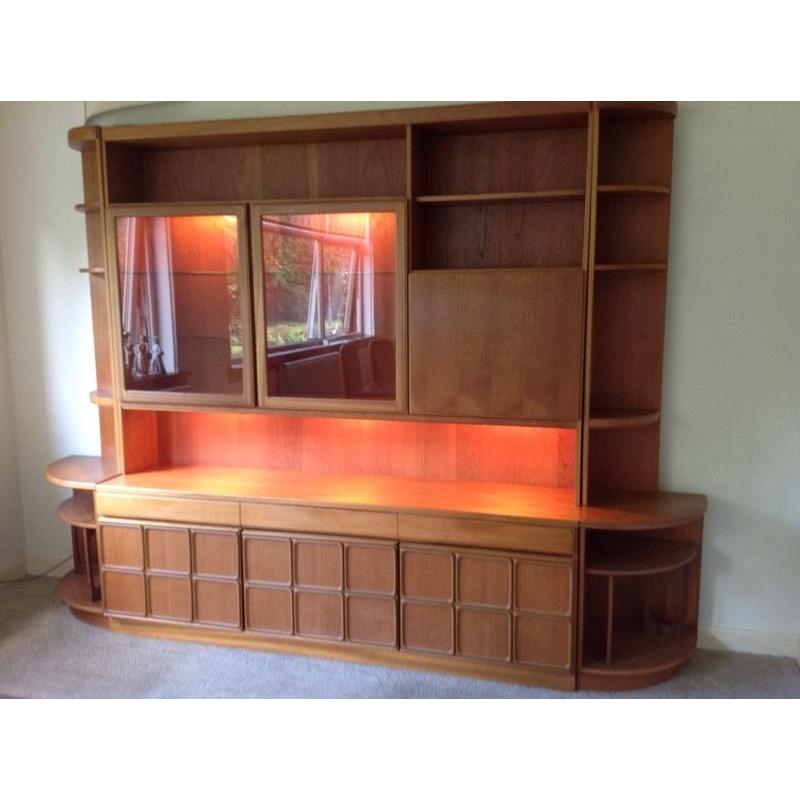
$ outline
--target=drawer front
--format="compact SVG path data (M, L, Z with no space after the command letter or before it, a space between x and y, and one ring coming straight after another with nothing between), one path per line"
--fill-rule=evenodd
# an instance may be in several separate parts
M186 498L157 498L146 496L98 492L95 497L97 516L185 523L187 524L239 526L239 503L232 501L196 499Z
M304 532L395 539L397 535L397 518L395 514L383 512L325 508L281 504L251 503L246 502L241 504L241 518L243 528L259 528L269 530L281 530L293 532Z
M395 545L374 540L244 530L242 541L244 585L245 629L253 633L350 642L362 645L396 647L398 639L397 608L397 549Z
M401 513L398 519L398 537L401 541L472 547L477 547L570 556L576 553L576 534L574 530L566 527L546 526L521 523Z
M527 553L460 549L402 543L399 548L401 648L424 653L567 670L571 668L574 649L574 565L571 559L552 557L536 557Z
M102 573L102 589L105 613L113 615L144 617L146 615L145 580L143 573L139 572L121 572L106 569Z

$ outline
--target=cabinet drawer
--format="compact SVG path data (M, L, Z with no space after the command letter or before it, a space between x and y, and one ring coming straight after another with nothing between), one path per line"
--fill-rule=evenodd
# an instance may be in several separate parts
M298 532L322 533L395 539L397 535L397 519L395 514L383 512L337 509L280 504L252 503L241 503L241 518L243 527Z
M192 499L179 497L171 498L158 498L116 493L106 493L98 492L95 499L97 515L109 517L214 525L227 525L239 527L239 504L233 501Z
M575 554L576 535L574 530L566 527L546 526L511 522L401 513L398 520L398 536L401 541L476 547L571 556Z

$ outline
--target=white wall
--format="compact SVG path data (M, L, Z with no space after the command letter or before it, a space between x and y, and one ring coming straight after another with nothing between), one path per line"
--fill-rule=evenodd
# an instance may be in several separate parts
M5 310L2 271L0 271L0 510L0 579L24 575L25 561L25 543L19 482L19 470L15 429L10 361ZM2 240L0 240L0 264L3 258ZM2 170L0 170L0 183L2 183Z
M706 521L701 604L701 643L710 646L798 655L800 633L800 245L800 104L680 103L676 134L661 458L664 489L706 492L711 504ZM0 199L0 239L5 277L22 491L29 569L45 567L67 552L67 533L53 519L57 491L43 484L41 465L65 453L97 452L96 414L85 398L93 383L87 287L76 271L85 258L82 224L70 208L81 196L78 154L66 149L66 128L80 123L81 103L0 108L3 124ZM166 103L103 113L96 120L103 123L218 118L288 112L269 103ZM304 111L350 110L361 103L305 105Z
M800 654L800 337L800 104L701 103L680 105L676 129L662 437L662 476L665 489L697 489L709 495L710 509L706 520L701 605L707 645L717 639L736 648Z
M67 149L66 130L83 123L83 103L69 103L0 103L0 263L3 275L16 438L28 571L35 572L46 570L71 552L68 532L55 516L56 505L70 493L47 484L41 474L47 463L65 455L99 452L99 433L96 409L87 400L95 382L91 318L87 277L78 273L87 260L83 219L72 207L83 199L79 153Z

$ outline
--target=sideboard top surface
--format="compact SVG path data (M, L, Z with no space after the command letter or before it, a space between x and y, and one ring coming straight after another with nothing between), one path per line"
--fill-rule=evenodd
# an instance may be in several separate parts
M342 507L361 509L442 514L542 523L553 525L635 529L664 527L681 524L702 517L708 503L703 495L675 493L616 493L597 505L576 506L573 489L465 481L424 481L376 475L327 474L280 470L188 466L167 468L117 476L98 484L98 492L146 494L157 496L190 496Z

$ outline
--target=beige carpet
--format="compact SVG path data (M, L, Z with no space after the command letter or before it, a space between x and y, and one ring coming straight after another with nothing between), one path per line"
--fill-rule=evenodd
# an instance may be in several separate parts
M568 693L406 670L357 665L341 662L113 634L77 621L55 597L55 579L41 579L23 583L0 585L0 696L28 698L152 698L179 697L202 698L558 698L563 697L714 698L800 698L800 668L794 659L699 651L681 674L667 683L645 690L614 694Z

